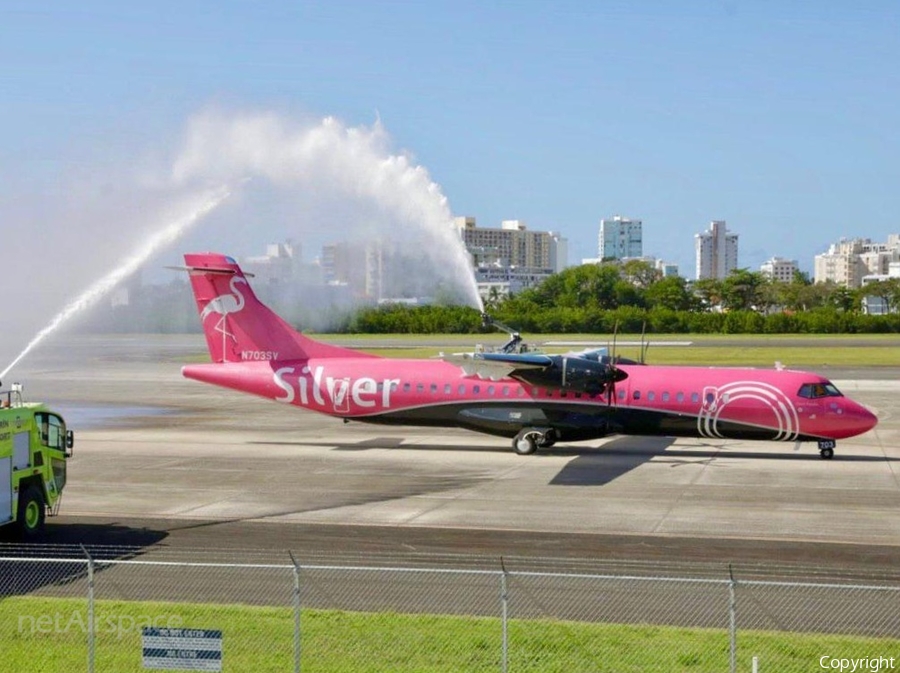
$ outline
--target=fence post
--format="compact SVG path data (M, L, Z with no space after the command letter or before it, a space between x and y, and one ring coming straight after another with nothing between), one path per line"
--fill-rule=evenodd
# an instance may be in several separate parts
M94 673L95 657L95 638L94 615L94 561L82 543L81 549L86 557L87 561L88 591L87 637L88 649L88 673Z
M294 623L294 669L295 673L300 673L301 667L301 612L300 589L300 567L292 552L289 549L289 553L293 566L293 601Z
M729 564L729 574L730 578L729 585L729 624L730 646L730 673L736 673L736 582L733 573L733 569L731 564Z
M502 636L501 669L501 673L507 673L508 665L508 583L507 579L508 574L501 555L501 568L500 585Z

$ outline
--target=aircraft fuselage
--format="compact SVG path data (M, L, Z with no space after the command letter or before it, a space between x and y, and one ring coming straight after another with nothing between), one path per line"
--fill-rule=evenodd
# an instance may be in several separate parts
M249 361L209 365L190 365L183 370L186 377L251 393L283 403L342 418L374 423L467 428L510 438L529 427L552 427L560 440L585 440L613 434L628 434L794 441L841 439L863 433L875 425L876 418L861 405L839 394L821 397L801 396L805 386L830 383L819 375L790 370L619 365L628 376L611 391L593 395L546 386L531 385L512 378L490 380L465 375L458 366L442 361L347 357L284 361Z

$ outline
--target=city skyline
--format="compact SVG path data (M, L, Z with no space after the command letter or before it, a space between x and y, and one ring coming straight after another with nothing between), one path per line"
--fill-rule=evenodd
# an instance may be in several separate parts
M264 2L260 3L118 3L96 0L67 4L11 0L0 23L0 64L6 93L0 112L0 228L5 236L0 265L34 292L20 295L19 328L33 334L67 299L121 262L172 209L179 175L214 181L223 167L235 169L229 178L251 176L225 204L153 260L160 266L176 263L182 250L250 251L253 241L282 240L300 234L323 238L346 224L381 216L382 230L403 232L403 200L393 193L373 203L371 174L350 166L355 150L331 161L328 153L317 155L287 176L273 170L284 165L291 130L318 126L333 116L343 134L369 152L370 167L387 163L426 183L431 215L474 214L485 224L520 218L536 230L561 232L568 240L570 261L596 256L598 219L618 212L644 221L644 254L673 262L690 277L694 258L693 236L711 220L725 220L741 237L740 266L755 269L774 255L794 259L809 273L815 258L841 237L883 240L900 228L898 82L900 6L881 0L858 6L836 3L695 2L515 3ZM258 126L263 119L278 127L264 148L229 130ZM40 240L41 267L64 272L35 275L34 240ZM210 114L221 121L196 133Z

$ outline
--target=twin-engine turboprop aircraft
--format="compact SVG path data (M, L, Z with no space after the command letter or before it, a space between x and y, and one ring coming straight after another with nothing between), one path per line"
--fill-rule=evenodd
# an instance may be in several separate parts
M207 253L184 256L213 363L184 366L183 376L349 420L383 424L456 427L512 438L512 448L523 456L560 441L590 440L613 434L622 434L818 443L821 458L832 458L837 440L861 434L875 427L878 419L864 407L846 397L827 379L807 372L773 369L655 366L613 359L597 351L556 356L523 351L516 334L506 349L492 353L474 353L429 360L383 358L319 342L301 334L257 299L240 267L230 256Z

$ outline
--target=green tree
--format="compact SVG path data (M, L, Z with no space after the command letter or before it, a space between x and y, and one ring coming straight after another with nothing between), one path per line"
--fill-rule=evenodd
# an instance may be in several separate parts
M617 305L616 298L616 284L621 280L618 268L611 264L573 266L544 280L538 287L523 291L521 295L522 299L533 303L542 309L560 306L575 308L613 308Z
M710 311L722 305L723 301L723 288L721 280L710 278L696 280L692 283L691 288L700 301L701 309L706 311Z
M699 300L689 291L687 280L679 276L669 276L660 279L652 284L646 289L645 298L648 306L665 308L674 311L690 311L699 309Z
M722 281L722 302L724 307L730 310L759 310L761 302L761 288L770 281L762 272L753 272L746 269L735 269Z
M620 276L638 288L645 290L662 278L662 273L649 262L637 259L633 259L622 262Z
M894 278L886 279L866 284L857 294L858 306L864 297L868 296L880 298L886 309L886 313L892 313L900 304L900 279Z
M836 286L829 295L828 304L833 307L841 311L848 312L858 311L860 307L857 293L850 289L844 286Z

